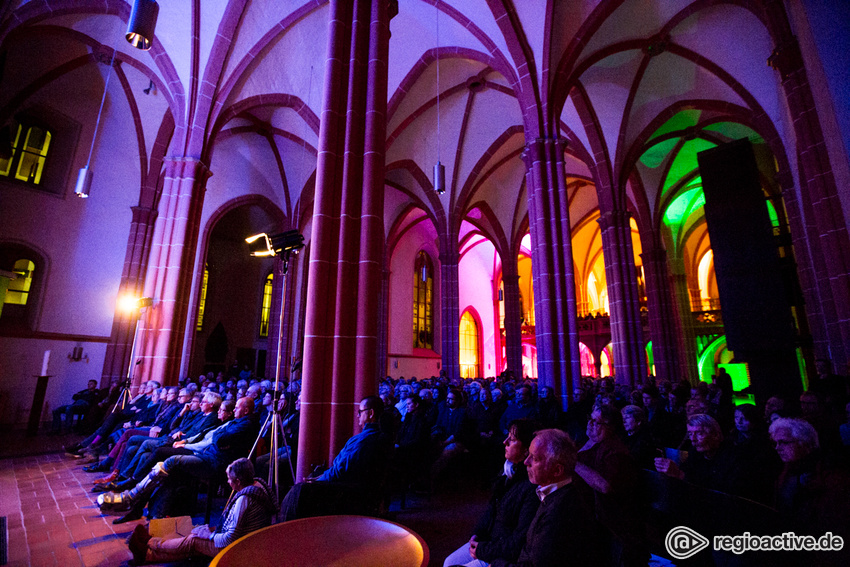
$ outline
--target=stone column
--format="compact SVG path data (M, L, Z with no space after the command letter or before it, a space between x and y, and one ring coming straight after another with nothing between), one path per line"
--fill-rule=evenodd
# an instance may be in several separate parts
M376 378L379 382L387 377L388 341L389 299L389 282L391 271L386 268L388 262L385 254L384 261L384 267L382 271L381 286L378 317L377 344L377 351Z
M300 482L316 464L330 463L354 431L356 406L364 395L376 393L377 316L384 242L383 211L389 17L388 0L331 1L318 160L306 312L300 439L297 477Z
M528 190L529 220L533 251L532 266L535 300L537 359L539 384L553 387L565 409L571 399L574 381L580 380L580 368L574 274L564 160L565 140L560 139L537 139L527 144L523 156L526 166L526 178Z
M458 269L459 263L458 240L456 234L452 230L451 235L441 238L440 267L440 284L441 316L440 323L441 327L442 369L449 380L458 379L460 375L459 354L459 325L460 321Z
M645 249L641 255L646 276L646 280L650 334L657 379L676 381L679 377L679 368L676 335L676 312L672 292L667 262L667 252L661 246Z
M141 297L144 284L144 275L147 268L152 238L157 215L157 211L150 207L132 207L132 219L123 269L119 289L119 296L127 294L136 297ZM127 375L127 368L131 363L130 359L135 331L135 324L137 315L124 313L116 309L111 332L110 341L107 345L101 380L101 387L108 386L112 381L124 379Z
M505 315L504 322L506 337L506 349L507 369L520 379L522 378L522 333L521 310L519 283L519 277L516 273L516 258L508 258L503 264L503 278L504 298L503 296Z
M193 157L166 158L163 188L159 204L160 215L156 222L144 295L153 298L155 304L141 317L136 358L142 361L135 374L134 385L144 380L153 379L174 385L179 379L182 345L188 310L194 258L196 252L201 213L206 183L210 173L206 165Z
M598 220L601 230L608 293L611 330L616 382L633 387L642 383L646 373L645 351L643 343L636 270L634 260L630 222L631 214L625 210L604 211Z
M692 314L687 277L684 270L682 259L677 259L672 263L673 285L677 311L679 315L680 331L679 359L681 376L692 384L696 384L699 380L699 374L697 366L696 337L694 327L694 319Z
M820 121L798 42L782 21L776 25L781 28L784 36L768 61L780 74L796 138L796 148L799 158L801 189L799 193L803 218L789 212L792 234L806 234L823 322L813 321L810 326L814 335L825 327L826 337L815 335L816 354L818 358L829 358L841 370L850 359L850 259L847 253L850 248L850 240ZM775 18L780 16L781 10L774 10L770 14Z

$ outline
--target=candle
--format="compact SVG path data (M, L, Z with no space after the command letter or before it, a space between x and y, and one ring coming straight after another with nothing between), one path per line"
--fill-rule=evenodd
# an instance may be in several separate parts
M44 354L42 367L40 376L47 376L49 359L50 359L50 355L51 351L50 350L46 350Z

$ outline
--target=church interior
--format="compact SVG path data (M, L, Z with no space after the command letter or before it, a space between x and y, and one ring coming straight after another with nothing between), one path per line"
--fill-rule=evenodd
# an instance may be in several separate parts
M47 416L93 379L102 387L127 379L133 391L149 379L167 385L236 366L261 379L301 380L303 406L297 477L336 455L357 427L357 404L385 379L442 377L449 381L510 375L549 386L566 410L582 377L636 388L649 378L709 383L722 368L732 376L738 401L762 402L776 392L798 396L817 376L819 363L846 375L850 361L850 54L850 6L843 1L780 0L161 0L149 45L126 37L134 4L155 4L151 0L10 0L0 12L0 421L17 431Z

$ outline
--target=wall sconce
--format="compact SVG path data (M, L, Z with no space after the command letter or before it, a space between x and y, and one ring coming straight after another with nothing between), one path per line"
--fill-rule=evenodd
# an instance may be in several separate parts
M89 362L89 358L87 354L84 354L82 346L77 346L73 348L72 353L68 354L68 358L70 362L78 362L83 360L87 363Z
M152 45L159 7L155 0L135 0L130 16L127 29L126 36L127 41L134 47L143 50L149 50Z
M157 94L157 90L155 85L153 81L151 79L147 88L143 89L144 94L148 95L152 94L156 95Z

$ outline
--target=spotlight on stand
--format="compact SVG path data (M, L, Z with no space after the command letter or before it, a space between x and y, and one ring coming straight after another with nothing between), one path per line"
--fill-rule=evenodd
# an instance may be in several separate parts
M279 401L282 393L280 380L284 329L285 293L280 293L280 306L277 339L277 355L275 367L274 393L272 405L273 411L267 414L266 421L262 426L258 437L249 453L250 459L253 455L260 439L270 430L270 455L277 455L280 441L287 447ZM280 259L280 271L283 278L283 283L281 289L285 289L289 261L292 254L297 254L300 249L304 247L304 237L295 229L278 234L269 236L265 233L256 234L245 239L249 246L250 255L256 257L269 257L277 255ZM281 459L273 459L270 463L268 484L280 501L278 478ZM296 476L291 459L289 465L293 480Z
M158 4L153 0L135 0L130 16L126 36L127 41L134 47L143 50L149 50L152 46L159 8Z
M148 307L153 306L153 298L147 297L137 297L127 294L129 295L123 295L118 298L117 302L119 310L127 314L130 314Z
M248 237L244 240L249 244L250 255L256 257L265 257L279 255L284 255L298 250L304 246L304 237L296 230L291 230L286 232L270 236L266 233L262 233Z

